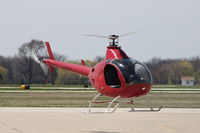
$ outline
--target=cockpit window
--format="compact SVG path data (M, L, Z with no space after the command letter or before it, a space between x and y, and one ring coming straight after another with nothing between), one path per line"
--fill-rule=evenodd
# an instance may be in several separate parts
M135 74L140 76L140 79L146 81L151 81L151 78L149 73L147 69L144 65L140 64L137 64L136 62L135 67Z
M138 62L138 61L131 59L124 59L122 60L113 60L109 63L112 63L119 68L124 77L125 81L126 81L127 85L130 85L138 83L152 83L152 80L151 75L147 67L143 64Z

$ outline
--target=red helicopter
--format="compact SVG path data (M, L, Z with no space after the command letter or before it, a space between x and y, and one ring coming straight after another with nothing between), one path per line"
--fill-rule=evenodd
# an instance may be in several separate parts
M82 59L82 65L75 64L64 62L56 61L51 50L49 42L45 42L49 55L49 59L38 60L36 56L34 59L42 66L47 65L51 72L55 68L60 68L74 72L78 74L83 75L88 77L91 84L100 94L96 95L90 103L87 113L91 113L91 108L93 103L99 103L95 101L98 97L102 95L115 98L111 101L110 101L106 112L110 112L109 109L113 103L115 103L117 99L122 98L129 98L142 96L146 94L151 90L152 84L152 77L150 72L146 66L142 63L136 60L129 58L126 54L121 48L121 46L118 46L118 38L124 36L134 33L127 33L129 34L118 35L102 36L91 34L87 34L87 36L91 36L105 38L109 38L109 46L107 46L106 57L105 59L97 64L93 67L86 66ZM118 108L119 103L118 102L111 112L113 112ZM133 107L132 110L133 112Z

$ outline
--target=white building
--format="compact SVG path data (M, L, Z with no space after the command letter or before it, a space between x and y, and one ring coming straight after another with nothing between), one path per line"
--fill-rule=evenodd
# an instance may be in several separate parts
M194 79L196 79L192 76L182 76L181 79L181 85L184 86L194 86Z

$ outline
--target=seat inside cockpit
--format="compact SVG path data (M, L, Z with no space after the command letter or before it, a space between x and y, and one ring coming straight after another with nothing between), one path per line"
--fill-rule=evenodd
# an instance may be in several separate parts
M121 85L120 80L118 76L118 71L117 70L113 65L107 64L104 69L104 73L105 79L107 85L113 88L119 88Z

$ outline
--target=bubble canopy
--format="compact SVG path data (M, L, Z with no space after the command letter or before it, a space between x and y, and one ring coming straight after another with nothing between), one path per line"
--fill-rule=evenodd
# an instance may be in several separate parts
M152 84L152 78L151 74L149 70L144 64L137 61L133 59L123 59L121 60L110 60L110 63L117 67L121 72L125 80L127 85L130 85L142 83L147 83Z

